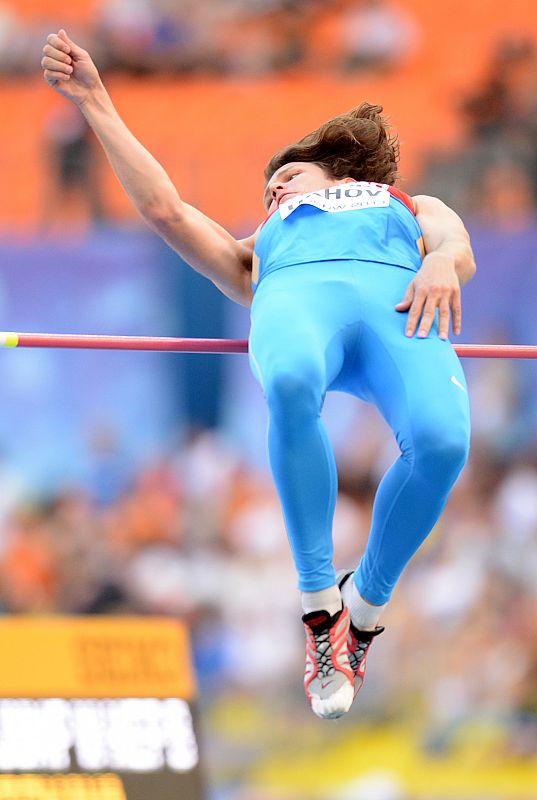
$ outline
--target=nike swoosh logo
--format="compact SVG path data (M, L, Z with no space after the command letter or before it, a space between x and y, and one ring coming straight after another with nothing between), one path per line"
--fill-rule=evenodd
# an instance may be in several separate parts
M466 393L466 389L455 376L451 376L451 382L462 390Z

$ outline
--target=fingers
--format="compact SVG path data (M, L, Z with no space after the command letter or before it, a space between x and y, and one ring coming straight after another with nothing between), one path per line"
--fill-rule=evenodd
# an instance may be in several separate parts
M41 65L44 70L64 75L70 75L73 71L72 58L66 45L55 34L51 34L47 39L47 43L43 48L43 57L41 61Z
M409 311L405 333L406 337L412 337L414 335L426 301L427 294L423 287L415 291L411 306Z
M69 50L75 58L79 57L86 52L74 42L68 35L64 29L59 30L58 37Z
M403 311L407 311L411 306L414 295L414 287L412 281L408 288L402 301L395 306L395 309L400 312Z
M418 338L424 338L428 336L436 316L436 309L439 308L439 334L440 338L448 339L449 330L450 310L449 296L438 287L432 286L426 294L426 298L420 323L418 333Z
M71 50L70 45L62 38L57 34L49 34L47 37L47 44L56 50L70 55Z
M430 287L428 291L424 288L417 289L409 311L405 335L412 338L417 330L418 338L425 338L429 335L436 318L438 309L438 332L439 338L447 340L449 336L449 329L451 320L454 334L459 335L461 330L462 314L460 296L460 292L446 293L435 287Z
M71 61L76 61L87 56L86 50L84 50L71 40L64 29L60 29L58 33L49 34L47 38L47 46L64 55L68 55ZM45 48L43 50L45 53Z
M450 314L450 307L449 300L444 296L440 301L438 306L439 312L439 338L446 340L449 336Z
M460 291L454 295L451 303L452 321L452 325L453 331L455 335L461 334L462 320L461 297Z
M70 62L65 62L52 56L47 56L42 57L41 64L44 70L57 72L67 76L70 76L73 71L73 67Z
M51 58L56 60L65 64L72 64L72 59L69 53L59 49L48 43L43 47L43 53L45 57Z
M51 70L44 70L44 77L47 82L51 83L58 80L64 81L68 81L71 76L64 73Z

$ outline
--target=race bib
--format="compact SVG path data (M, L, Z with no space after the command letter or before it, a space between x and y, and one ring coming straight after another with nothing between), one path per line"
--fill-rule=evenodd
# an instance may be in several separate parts
M390 200L390 195L387 185L367 182L353 182L334 186L301 195L294 196L280 205L279 210L280 215L283 221L301 205L310 205L328 212L341 212L364 208L381 207L388 207Z

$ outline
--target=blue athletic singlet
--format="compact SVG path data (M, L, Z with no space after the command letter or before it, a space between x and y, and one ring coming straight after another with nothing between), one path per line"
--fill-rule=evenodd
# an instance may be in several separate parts
M384 184L364 182L342 184L295 197L284 203L267 219L260 231L255 245L253 277L254 286L268 274L283 267L314 261L349 259L391 264L415 271L419 270L423 254L423 245L421 231L412 210L412 202L407 195Z
M421 233L410 198L391 187L369 183L351 183L289 198L268 219L258 234L253 267L254 298L252 304L249 349L251 368L263 388L269 411L268 447L270 464L282 506L301 591L314 592L333 586L337 580L333 563L332 524L337 494L337 471L333 451L321 417L326 391L343 391L375 404L393 431L402 454L383 477L376 495L368 543L353 577L361 596L373 604L385 604L405 566L436 523L453 484L467 458L469 439L469 405L464 373L450 342L439 339L436 323L427 338L405 337L407 314L395 310L422 263Z

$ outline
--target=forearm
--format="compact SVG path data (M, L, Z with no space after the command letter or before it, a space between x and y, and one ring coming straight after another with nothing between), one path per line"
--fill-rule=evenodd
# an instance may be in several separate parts
M171 214L177 214L182 202L172 182L161 165L136 138L127 127L116 110L103 84L101 82L80 107L81 111L98 138L118 178L138 212L149 222L163 218Z
M418 222L422 231L426 257L435 254L449 258L454 265L457 277L461 286L468 282L476 272L476 266L469 235L460 217L450 208L437 198L421 195L414 198Z
M449 258L454 264L457 277L461 286L465 285L474 275L476 271L476 266L474 256L468 234L459 232L437 242L434 247L427 251L427 255L435 254Z
M127 128L114 107L89 53L72 40L63 28L56 33L48 34L41 62L46 82L61 95L78 106L101 143L115 172L135 207L152 229L160 236L192 267L210 279L224 292L237 301L249 304L252 294L251 285L252 254L256 235L239 241L215 221L181 199L164 169Z

